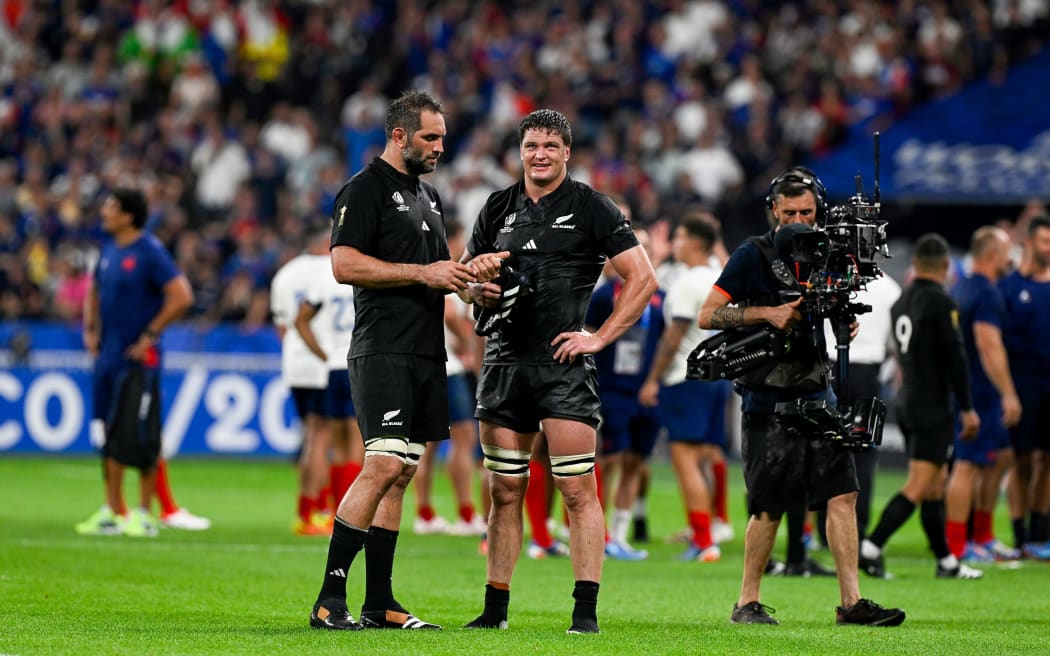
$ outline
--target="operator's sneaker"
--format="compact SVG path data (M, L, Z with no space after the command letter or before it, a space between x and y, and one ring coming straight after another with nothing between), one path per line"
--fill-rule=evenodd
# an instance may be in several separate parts
M599 634L600 632L598 624L596 619L588 618L577 618L579 619L574 619L570 627L565 633L572 635L581 634Z
M174 512L161 515L160 520L162 526L170 528L192 531L199 531L208 530L211 526L211 520L207 518L195 515L184 508L179 508Z
M982 546L972 542L968 542L960 559L962 561L968 563L993 563L996 559L994 554L990 551Z
M765 574L774 576L783 574L786 568L785 563L776 559L771 557L767 562L764 572Z
M466 522L461 518L449 527L447 531L449 535L458 536L479 536L484 535L487 531L487 522L480 514L474 514L470 522Z
M875 558L866 558L862 556L859 557L859 569L869 576L875 578L887 579L891 578L885 570L884 560L881 554Z
M836 608L836 624L848 624L872 626L898 626L905 620L905 612L898 608L885 608L870 600L862 598L849 608L845 608L840 606Z
M938 563L936 569L935 578L950 578L968 580L977 580L983 578L984 572L978 569L970 567L962 562L956 568L946 568Z
M136 508L129 511L129 515L124 525L124 535L131 537L146 537L151 538L156 537L159 533L159 523L151 514L140 508Z
M124 519L120 516L114 513L108 505L104 505L87 519L75 525L75 532L81 535L94 535L109 536L122 535L124 528Z
M679 556L679 560L686 561L693 561L709 563L719 561L721 557L720 547L716 544L712 544L705 548L701 548L693 543L688 549Z
M1012 561L1019 560L1022 556L1021 550L1010 547L998 540L993 539L981 545L984 549L991 553L997 561Z
M556 540L547 548L542 547L532 540L527 549L527 553L528 557L535 560L542 559L549 557L569 557L570 553L569 546L561 542Z
M783 573L784 576L802 577L833 577L837 575L835 570L828 568L811 558L808 558L800 563L787 563L784 568Z
M420 517L416 518L413 525L413 532L417 535L421 535L444 534L448 532L450 526L446 519L436 516L429 520L424 519Z
M362 609L360 623L365 629L393 629L416 630L441 630L441 626L423 621L406 611L390 610L366 611Z
M648 550L636 550L629 545L615 541L606 542L605 549L605 556L616 560L635 561L639 561L647 559L649 555Z
M753 601L741 606L734 604L731 616L731 622L739 624L761 624L778 625L780 622L771 616L776 610L757 601Z
M717 544L721 544L729 542L733 540L735 536L735 532L731 524L716 518L711 522L711 537L713 542Z
M319 602L315 604L309 618L309 623L312 628L319 629L356 631L364 628L361 623L356 622L349 612L344 602L332 600L324 602Z

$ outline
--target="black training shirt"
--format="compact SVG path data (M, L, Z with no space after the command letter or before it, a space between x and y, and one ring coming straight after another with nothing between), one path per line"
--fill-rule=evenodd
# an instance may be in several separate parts
M535 203L526 197L523 181L492 194L481 211L467 249L473 255L506 250L512 253L507 263L528 276L535 293L514 309L512 328L502 328L488 340L484 362L494 364L530 363L550 364L556 349L549 344L558 333L582 330L591 293L607 259L638 245L638 241L625 217L608 197L567 176L558 188Z
M450 258L445 232L440 198L434 187L414 176L402 174L377 156L369 165L345 184L335 200L331 246L351 246L365 254L386 262L425 265ZM443 326L444 292L418 284L372 290L354 285L356 317L348 358L381 353L405 353L445 359Z
M973 408L968 363L959 327L959 315L956 304L938 282L919 278L908 287L892 308L893 338L902 371L902 387L898 398L901 405L915 412L943 410L950 407L953 391L960 408L965 410Z

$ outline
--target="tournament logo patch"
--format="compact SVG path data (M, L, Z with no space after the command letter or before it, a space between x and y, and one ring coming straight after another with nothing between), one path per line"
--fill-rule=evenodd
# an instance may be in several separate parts
M404 199L400 192L396 191L392 194L392 198L398 205L396 209L401 212L406 212L410 210L409 206L404 203Z

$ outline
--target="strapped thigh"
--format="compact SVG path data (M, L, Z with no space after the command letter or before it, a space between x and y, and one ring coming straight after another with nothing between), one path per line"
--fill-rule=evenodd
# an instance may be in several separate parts
M593 472L595 468L595 452L582 454L550 457L552 474L558 478L566 478L586 475Z
M524 451L499 447L492 445L482 444L484 466L495 474L513 477L529 477L529 462L531 455L529 451Z

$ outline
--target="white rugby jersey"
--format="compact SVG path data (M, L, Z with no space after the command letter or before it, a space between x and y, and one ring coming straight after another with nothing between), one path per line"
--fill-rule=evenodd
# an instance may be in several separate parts
M352 286L339 283L335 280L331 268L331 256L322 256L325 263L325 271L318 273L306 291L305 301L319 310L311 321L310 326L320 345L327 355L327 370L347 369L347 359L356 316Z
M321 389L328 386L328 369L325 363L319 360L306 346L294 325L300 304L306 297L307 289L323 276L332 277L329 256L304 254L297 256L285 264L275 275L271 283L270 294L270 307L275 324L285 329L282 345L281 371L283 379L288 386Z

